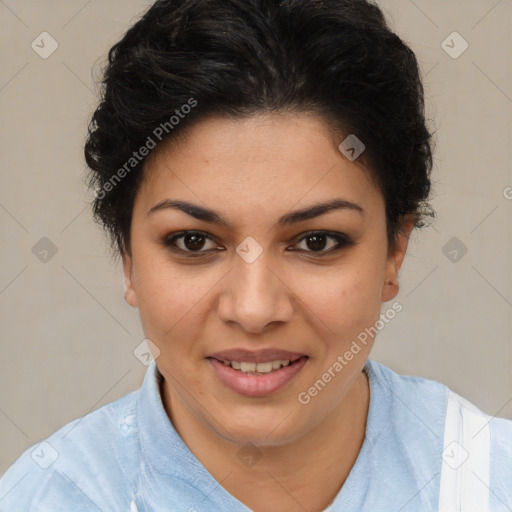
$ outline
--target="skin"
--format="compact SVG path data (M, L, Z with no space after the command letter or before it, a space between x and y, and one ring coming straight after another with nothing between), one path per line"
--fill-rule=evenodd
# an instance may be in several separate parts
M398 273L404 257L413 223L406 218L395 249L388 247L384 199L370 175L357 161L351 163L336 147L344 138L336 138L323 120L310 114L260 114L236 120L211 117L192 126L181 140L158 147L146 163L146 174L135 200L131 228L131 254L122 254L127 303L138 309L145 335L158 347L156 362L165 379L161 395L170 420L193 454L226 490L256 512L322 511L338 493L357 458L364 439L370 394L367 376L362 370L374 341L371 337L356 355L306 406L297 400L348 349L359 334L379 320L382 303L392 300L398 292ZM268 397L244 397L220 383L206 357L214 352L231 348L259 349L277 348L309 355L306 366L284 388ZM294 225L278 227L276 221L283 214L338 197L360 204L363 213L341 208ZM191 217L173 208L146 214L154 205L166 198L179 199L213 209L233 224L231 229ZM194 259L188 255L195 249L182 238L174 243L186 253L179 256L161 243L169 234L194 229L210 235L196 251L220 248L224 250ZM329 230L348 235L355 244L327 254L337 241L328 237L323 250L303 238L307 232ZM235 250L247 236L255 239L264 252L249 264ZM236 455L250 441L253 454L262 457L250 468Z

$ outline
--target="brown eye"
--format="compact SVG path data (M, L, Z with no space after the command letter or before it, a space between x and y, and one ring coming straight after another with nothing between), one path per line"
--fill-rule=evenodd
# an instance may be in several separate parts
M217 247L209 236L201 232L188 231L186 232L182 232L165 238L163 242L164 245L172 250L191 253L205 253L210 252L213 248ZM212 242L212 247L205 250L202 250L208 240Z
M174 252L185 254L192 257L208 255L219 248L211 237L205 233L193 231L185 231L166 236L162 242L165 247ZM302 252L317 254L320 256L338 251L340 249L354 245L354 242L346 235L342 233L320 232L309 232L299 240L296 245L300 244L304 244L303 248L293 249ZM204 249L208 241L211 243L211 247Z
M344 247L352 246L354 242L349 237L342 233L316 232L310 232L300 239L298 243L304 243L305 248L298 249L298 250L307 252L318 253L330 253L338 250ZM331 240L331 244L328 243L329 239ZM332 243L333 240L336 243ZM328 247L326 251L326 247Z

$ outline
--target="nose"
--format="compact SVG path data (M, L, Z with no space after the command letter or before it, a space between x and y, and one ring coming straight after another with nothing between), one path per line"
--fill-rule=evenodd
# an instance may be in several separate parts
M236 325L247 332L255 334L261 333L269 329L272 324L290 322L294 311L294 301L290 283L286 282L286 276L270 263L263 252L254 262L249 263L240 258L234 264L234 268L227 274L224 288L219 299L218 308L219 318L224 322Z

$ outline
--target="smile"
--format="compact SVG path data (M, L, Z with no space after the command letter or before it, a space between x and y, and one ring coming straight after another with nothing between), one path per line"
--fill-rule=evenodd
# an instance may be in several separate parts
M290 383L301 371L309 360L308 356L300 355L292 359L274 359L266 361L239 361L231 359L218 359L214 357L208 357L207 360L212 368L218 381L237 394L249 397L264 397L278 392Z
M221 361L225 366L229 366L244 373L248 373L257 375L269 373L292 364L300 358L298 358L293 361L288 360L290 359L282 360L277 360L265 362L257 362L259 363L252 362L221 360Z

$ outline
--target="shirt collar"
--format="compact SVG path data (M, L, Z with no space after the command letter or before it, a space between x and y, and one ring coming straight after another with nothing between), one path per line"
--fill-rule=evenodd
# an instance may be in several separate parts
M147 464L160 473L171 476L188 474L192 473L196 475L202 471L206 472L205 468L190 451L176 431L165 410L161 396L161 384L164 378L153 360L146 373L137 401L137 413L142 454Z
M164 379L153 360L147 371L137 399L137 412L141 449L145 464L151 467L160 474L183 478L187 475L193 475L196 485L204 484L206 488L211 486L214 481L212 476L192 453L178 434L166 413L161 396L161 384ZM376 440L388 422L389 410L386 406L389 402L389 390L382 380L379 362L368 359L363 367L368 377L370 389L370 400L364 441L357 459L342 489L335 499L333 503L338 503L342 496L347 497L356 489L351 489L356 483L372 450L375 446Z

